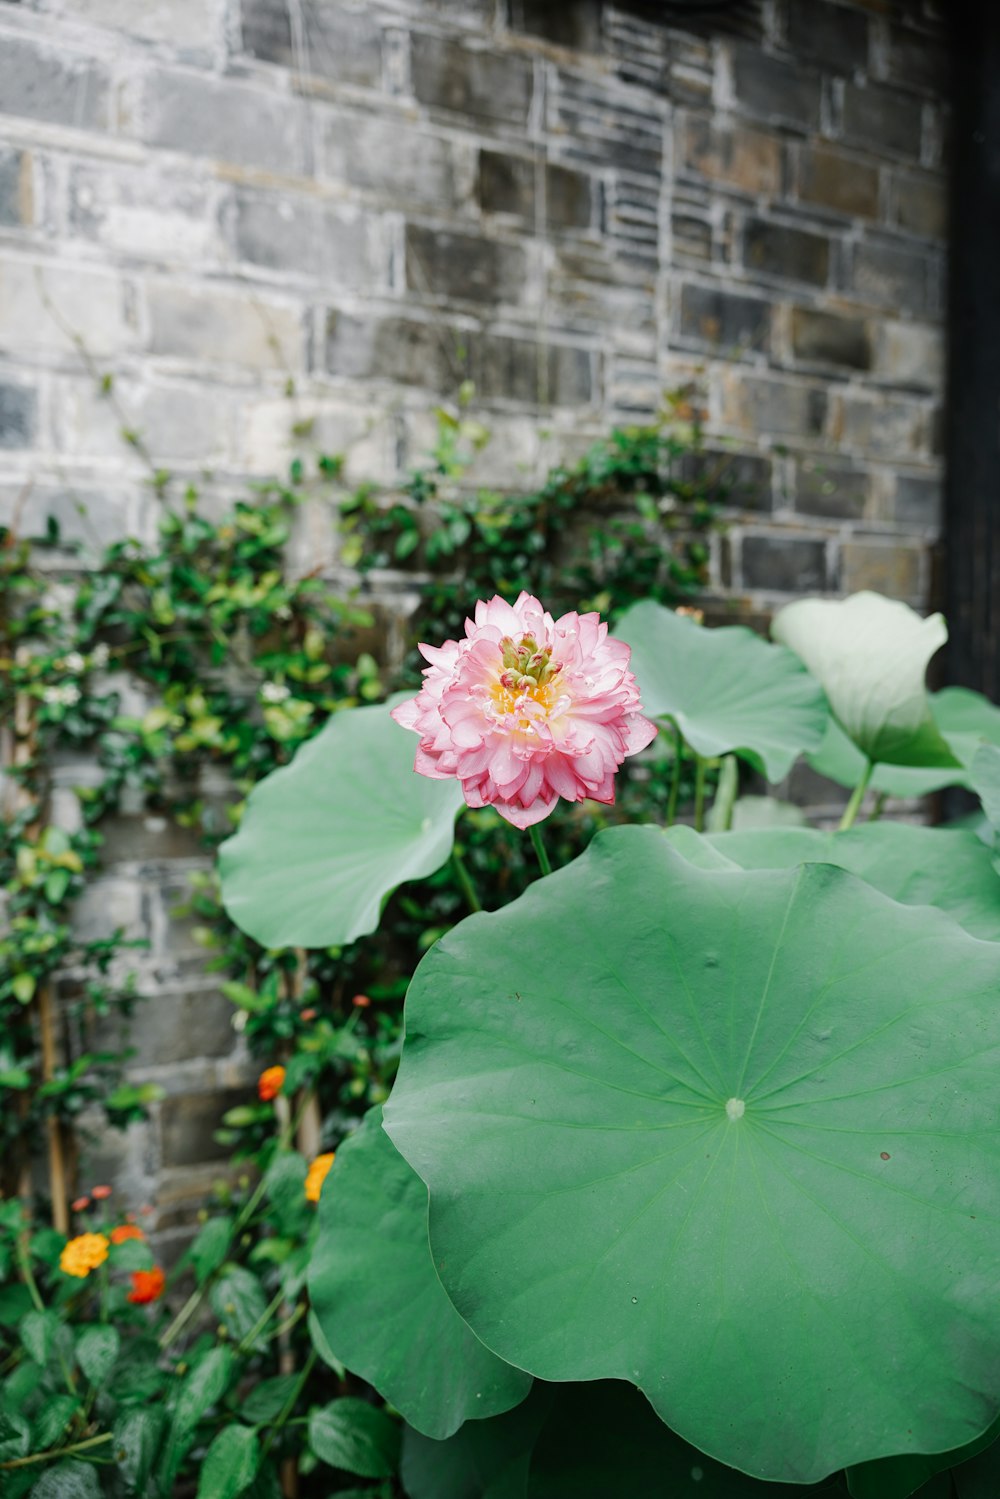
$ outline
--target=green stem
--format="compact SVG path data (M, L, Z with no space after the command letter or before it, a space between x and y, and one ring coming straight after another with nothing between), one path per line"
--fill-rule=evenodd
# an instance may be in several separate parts
M537 825L533 824L529 830L531 838L543 876L551 875L552 867L544 847L540 831Z
M674 754L667 811L667 827L673 826L676 820L678 804L681 773L683 739L678 727L672 720L668 720L673 733L674 749Z
M266 1438L261 1453L261 1464L267 1456L278 1434L289 1418L296 1405L317 1358L316 1348L311 1348L291 1393Z
M851 827L854 822L860 808L876 763L868 759L863 773L851 796L839 825L838 831L845 831Z
M714 833L730 830L739 788L739 772L736 757L732 755L725 755L722 760L719 778L713 803L708 813L707 824L709 832Z
M34 1454L0 1463L0 1470L11 1470L73 1454L113 1441L113 1433L105 1433L85 1440L38 1454Z
M35 1308L40 1312L45 1312L45 1306L39 1291L31 1266L27 1246L27 1235L24 1231L16 1238L16 1254L20 1270ZM77 1391L76 1381L71 1368L61 1350L57 1349L57 1357L65 1383L70 1394L76 1395Z
M873 808L867 820L874 823L880 819L886 803L888 799L888 793L885 791L879 791L876 796Z
M706 762L701 756L696 754L695 761L694 827L697 832L702 833L704 826L704 809Z
M258 1320L237 1346L236 1351L237 1355L244 1355L252 1349L257 1337L275 1312L285 1300L284 1290L280 1290L274 1297Z
M459 853L457 846L452 848L452 860L456 876L467 904L473 912L481 912L482 906L463 859Z

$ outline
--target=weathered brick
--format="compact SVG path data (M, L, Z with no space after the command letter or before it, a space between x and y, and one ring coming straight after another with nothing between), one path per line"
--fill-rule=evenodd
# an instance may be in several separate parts
M809 308L797 307L792 311L792 344L794 353L799 359L863 370L870 369L872 362L872 347L868 324L862 319L838 315Z
M920 173L900 172L893 177L891 218L898 226L913 233L931 238L943 239L947 231L947 200L946 185L943 177Z
M411 121L338 110L327 112L320 117L322 146L320 175L332 181L347 183L380 194L393 205L434 207L437 211L457 205L461 194L456 178L460 151L452 141L416 128Z
M758 536L744 535L741 550L743 587L769 592L792 593L824 591L828 586L825 542L818 540L767 535Z
M921 105L910 96L873 85L863 86L847 83L844 90L843 113L843 132L845 139L880 153L886 152L919 158L922 128Z
M853 540L844 544L841 561L841 588L846 594L869 589L906 602L921 603L924 549L891 541Z
M548 128L563 141L564 159L582 162L604 169L615 168L631 182L638 178L648 178L650 187L658 187L663 155L663 118L647 99L623 97L621 87L614 78L559 68L547 88Z
M525 254L520 246L483 238L478 235L437 230L410 223L406 227L406 281L409 288L420 294L485 303L511 303L521 300L526 278Z
M770 276L822 286L827 282L830 260L830 242L825 236L762 219L749 219L746 225L744 239L744 263L749 270L763 272Z
M893 519L906 526L933 529L940 528L943 511L943 486L940 476L897 473L892 510Z
M780 141L777 136L744 125L726 126L705 115L686 114L681 120L679 132L679 153L681 170L752 194L776 194L780 191L782 165Z
M33 388L4 381L0 383L0 449L30 448L34 442L37 420L37 394Z
M871 477L869 472L820 458L812 457L799 460L795 465L795 508L799 513L811 516L851 520L859 519L864 515L871 490Z
M152 456L167 466L188 463L220 463L230 458L232 446L233 399L229 392L213 383L163 383L146 379L136 381L123 376L115 382L116 403L109 402L92 379L61 380L55 389L54 421L56 445L61 452L98 458L118 448L124 453L121 428L140 433Z
M297 12L304 32L301 49L296 47L287 0L242 0L242 37L244 50L256 58L295 69L298 75L310 75L334 82L377 87L381 80L381 28L363 8L345 6L330 0L302 5Z
M149 494L105 482L97 486L83 482L51 483L35 479L28 485L22 480L0 485L0 524L16 527L19 534L26 536L45 536L50 518L57 525L62 543L82 547L85 556L92 556L97 549L130 535L139 534L149 512Z
M102 130L108 128L110 83L107 69L96 60L66 51L58 53L27 38L6 35L0 47L0 114L32 118L85 130Z
M152 353L211 364L228 364L259 369L301 369L303 364L303 332L299 314L291 308L249 291L241 295L212 289L193 290L168 282L151 284L147 294L151 332L150 345Z
M879 176L877 168L828 145L802 145L798 158L798 188L800 198L805 202L854 216L877 218L879 206Z
M770 325L770 304L763 299L743 296L717 288L689 283L680 288L678 326L681 337L703 348L725 352L731 356L750 350L765 350L769 347Z
M931 300L931 262L927 255L907 245L869 240L860 241L855 248L849 283L850 290L864 300L889 306L894 310L918 313L927 311Z
M866 68L868 63L869 26L866 16L841 4L831 4L818 0L804 5L801 0L788 8L788 42L795 55L815 59L825 69L848 74L859 68Z
M72 0L71 7L63 7L63 14L71 12L73 19L145 40L169 44L173 54L201 62L209 61L213 50L222 40L222 6L219 0L171 0L167 3L136 4L134 0Z
M747 44L736 44L733 57L733 78L737 102L752 113L776 122L808 129L818 128L820 121L822 85L821 75L813 69L781 60Z
M910 26L896 24L889 27L888 66L890 80L908 88L919 87L941 96L948 96L951 80L951 49L943 35L919 31Z
M830 436L845 448L860 451L897 462L926 452L931 442L931 414L926 402L894 396L879 397L861 393L841 396L835 404L830 426Z
M143 141L198 157L206 157L237 165L265 168L287 175L300 175L305 169L304 105L297 99L270 94L262 87L227 79L223 80L160 70L144 77L133 127Z
M32 162L30 153L11 150L0 150L0 226L30 225L34 218L34 201Z
M540 171L532 159L483 149L480 153L477 189L480 206L486 211L516 215L534 226L537 211L544 209L544 223L551 228L588 228L592 223L595 182L592 175L547 162Z
M233 1052L236 1044L236 1034L233 1028L234 1005L218 992L210 989L186 989L178 993L160 989L156 995L156 1002L142 1009L141 1020L130 1028L130 1039L136 1052L129 1065L142 1068L174 1066L204 1058L224 1057Z
M828 398L825 390L797 380L732 370L723 372L721 379L723 421L757 438L769 439L778 436L817 436L822 432L827 412Z
M679 465L679 477L687 484L695 485L716 503L740 510L765 513L772 511L773 466L771 460L760 455L734 452L726 449L707 448L695 454L685 454Z
M406 318L360 318L333 310L328 317L325 351L326 367L331 374L343 377L385 379L424 387L440 393L454 392L468 375L469 335L466 331Z
M126 287L120 275L87 267L57 266L4 257L0 259L0 347L8 353L21 351L34 357L42 352L78 356L73 334L81 338L92 356L104 356L137 346L138 334L127 300Z
M414 94L424 104L486 120L518 124L526 123L532 90L531 66L524 58L466 47L460 43L418 34L412 37L411 62Z
M238 259L280 271L298 272L316 278L322 277L328 286L348 289L373 285L378 275L378 264L367 219L355 210L333 208L310 199L283 194L264 194L238 189L233 196L231 230L232 242Z
M601 0L576 0L570 5L561 0L510 0L510 23L512 27L550 43L580 51L596 51L601 44Z
M219 1160L229 1155L229 1147L218 1144L213 1138L214 1132L222 1127L222 1117L230 1108L255 1101L255 1094L245 1089L218 1089L204 1094L183 1094L165 1099L159 1107L159 1121L162 1164L167 1167L192 1165L204 1161Z
M710 219L681 211L671 214L671 239L674 264L682 265L692 263L705 266L712 260L713 230Z
M942 389L944 378L944 335L940 328L926 324L910 322L885 321L879 326L876 344L875 370L877 374L898 385L931 391Z
M113 250L159 261L197 263L220 257L223 247L213 189L191 172L190 166L175 169L160 162L134 166L129 164L81 162L70 167L68 186L70 220L75 234Z
M472 343L472 376L478 393L484 400L507 399L529 403L570 407L587 404L593 397L593 357L588 350L564 345L551 345L542 350L532 340L487 334Z

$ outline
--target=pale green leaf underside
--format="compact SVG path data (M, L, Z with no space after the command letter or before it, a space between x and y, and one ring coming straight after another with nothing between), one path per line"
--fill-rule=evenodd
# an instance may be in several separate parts
M456 780L434 781L413 771L414 740L389 719L389 704L345 710L335 715L324 729L299 750L291 764L270 774L252 791L239 831L219 849L223 902L232 920L265 947L322 947L345 944L377 928L385 897L401 883L432 874L451 854L455 814L464 803Z
M965 688L951 687L929 695L931 713L958 764L954 767L935 768L878 764L870 781L873 789L895 797L919 797L949 786L971 786L970 768L977 752L984 743L1000 744L1000 710L980 694ZM824 741L817 751L806 758L814 770L846 787L856 787L864 770L865 759L834 719L830 719Z
M679 826L669 830L666 839L692 862L704 868L787 869L803 863L832 863L857 875L894 900L910 906L933 906L948 913L976 938L1000 942L1000 894L989 848L972 832L879 822L836 833L804 828L778 828L728 832L699 838L691 829Z
M385 1119L393 1140L430 1187L434 1260L456 1307L497 1355L552 1381L622 1378L637 1383L669 1426L704 1452L758 1477L807 1483L847 1464L905 1451L951 1449L981 1434L1000 1407L1000 1133L995 1126L1000 1027L998 948L972 938L943 913L896 904L842 870L811 864L793 870L713 873L692 868L656 829L623 827L598 835L586 854L501 911L462 923L423 959L407 995L407 1046Z
M642 602L627 610L614 630L632 648L631 667L639 686L645 713L652 718L672 718L693 750L705 758L734 752L758 768L772 783L781 780L799 754L820 746L828 716L823 693L791 652L772 645L742 627L706 629L653 602Z
M319 1205L320 1234L309 1265L309 1300L331 1350L351 1371L364 1377L422 1434L441 1440L466 1421L500 1413L524 1400L532 1378L500 1360L480 1343L450 1303L434 1268L427 1236L427 1192L424 1184L398 1153L381 1126L381 1108L371 1110L359 1130L338 1151Z

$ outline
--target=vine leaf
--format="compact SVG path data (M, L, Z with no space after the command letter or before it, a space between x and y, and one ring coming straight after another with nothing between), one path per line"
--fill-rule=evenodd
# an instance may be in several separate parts
M797 654L824 688L834 717L868 761L907 765L957 767L959 763L932 717L925 686L927 662L947 640L947 628L940 613L923 619L905 604L865 590L843 600L801 599L780 610L772 624L772 636Z
M432 874L451 854L455 814L464 803L458 781L434 781L413 772L413 740L389 719L389 704L349 709L334 715L322 731L300 748L292 762L263 779L250 794L240 829L219 849L223 904L234 922L265 947L325 947L345 944L377 928L385 899L400 883Z
M621 1378L640 1386L664 1421L700 1450L753 1476L785 1482L814 1482L841 1466L905 1452L946 1450L978 1437L1000 1409L1000 1298L984 1291L1000 1258L1000 1135L995 1128L1000 1036L1000 948L972 937L942 912L897 904L846 872L821 863L774 871L714 872L695 869L652 827L619 827L599 834L585 854L500 911L461 922L421 962L406 998L406 1050L384 1121L393 1141L429 1186L431 1248L446 1291L478 1336L501 1357L549 1381Z
M821 690L790 651L767 643L742 626L708 630L664 607L648 601L634 605L619 620L614 633L632 647L631 667L640 689L644 711L650 718L671 718L693 751L707 758L733 752L762 772L771 783L782 780L799 754L819 747L829 715Z
M319 1202L319 1237L310 1262L309 1298L330 1351L350 1370L368 1380L420 1433L438 1440L449 1436L465 1421L504 1412L525 1399L532 1378L500 1360L477 1339L449 1301L435 1270L427 1237L427 1190L382 1130L381 1107L370 1110L358 1131L339 1150Z

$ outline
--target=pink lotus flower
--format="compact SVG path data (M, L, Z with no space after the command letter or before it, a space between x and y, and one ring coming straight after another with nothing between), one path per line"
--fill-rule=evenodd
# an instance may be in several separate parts
M419 695L391 711L395 722L420 734L414 769L433 779L459 778L469 807L493 805L504 818L522 830L546 818L559 798L614 803L614 776L625 757L643 749L656 736L656 726L641 715L638 689L629 667L630 647L609 635L597 613L567 613L555 622L535 598L523 592L512 606L499 597L476 604L475 619L465 621L466 638L436 648L421 643L420 650L429 663Z

